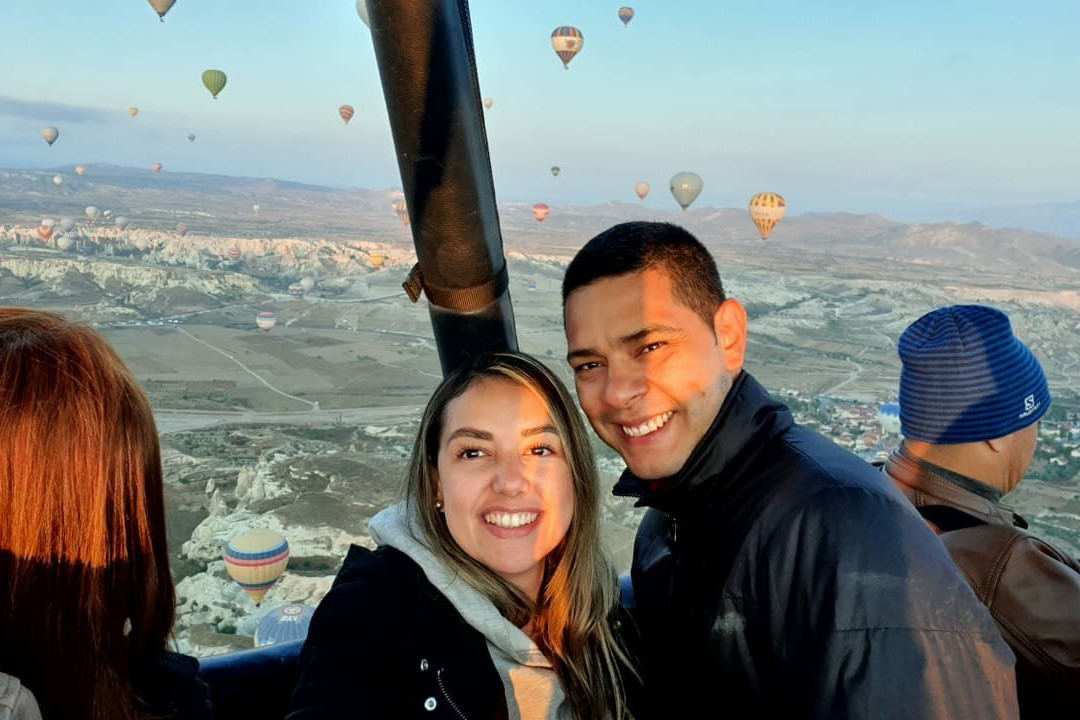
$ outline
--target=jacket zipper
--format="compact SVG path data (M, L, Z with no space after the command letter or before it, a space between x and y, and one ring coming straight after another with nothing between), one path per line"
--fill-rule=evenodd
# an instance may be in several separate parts
M450 697L446 689L443 679L444 668L440 668L436 673L437 683L444 700L461 720L469 720Z

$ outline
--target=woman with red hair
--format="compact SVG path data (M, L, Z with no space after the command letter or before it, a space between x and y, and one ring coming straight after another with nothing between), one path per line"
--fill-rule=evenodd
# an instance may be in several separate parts
M200 718L208 715L205 687L195 677L197 661L165 650L176 606L167 552L162 473L157 431L147 398L125 365L97 332L73 324L56 315L19 308L0 308L0 507L5 515L0 525L0 663L0 672L18 678L36 697L46 720L81 719L105 720L150 717Z

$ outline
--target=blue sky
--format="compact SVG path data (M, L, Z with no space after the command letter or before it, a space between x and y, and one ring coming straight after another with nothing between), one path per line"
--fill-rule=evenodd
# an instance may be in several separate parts
M936 219L942 208L1076 201L1080 170L1080 95L1073 80L1080 65L1080 4L1062 0L1021 3L961 0L906 3L694 0L630 2L638 14L626 29L616 16L619 3L577 0L522 3L505 0L471 0L481 93L495 101L486 118L497 191L501 202L591 203L634 200L633 184L642 178L654 186L646 205L675 209L666 182L677 171L693 170L705 179L700 205L741 206L758 190L783 192L794 212L839 210ZM369 34L356 15L353 0L179 0L162 24L144 0L4 0L0 19L0 167L40 167L99 162L146 167L159 160L165 169L271 177L337 186L383 188L400 184ZM586 46L566 72L550 47L549 34L564 23L581 28ZM200 83L205 68L224 69L230 82L216 102ZM58 126L62 136L51 149L37 135L44 125ZM356 116L347 128L336 115L340 103L355 105ZM125 113L128 105L141 108L134 121ZM548 173L551 164L563 168L557 180Z

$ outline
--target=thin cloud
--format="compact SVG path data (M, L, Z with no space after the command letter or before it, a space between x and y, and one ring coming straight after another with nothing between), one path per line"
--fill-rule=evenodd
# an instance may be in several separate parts
M0 117L34 120L44 123L70 122L75 123L87 123L94 124L107 122L115 113L104 109L51 102L26 100L0 96Z

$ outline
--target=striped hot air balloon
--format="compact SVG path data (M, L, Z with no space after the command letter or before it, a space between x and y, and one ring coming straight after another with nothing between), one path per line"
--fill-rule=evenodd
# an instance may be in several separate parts
M542 223L548 215L550 210L549 206L543 203L536 203L532 208L532 214L537 221Z
M340 106L338 111L340 116L347 126L354 115L354 108L350 105L344 104Z
M785 199L777 193L765 192L754 195L749 204L749 212L753 221L760 233L763 241L767 239L774 228L783 218L787 208Z
M227 255L230 261L235 262L240 260L242 255L241 250L237 247L232 247L227 251Z
M276 313L272 311L261 311L256 316L256 326L265 333L267 333L276 326L277 318Z
M181 237L185 236L188 232L188 227L183 223L178 223L176 227L176 231Z
M305 639L315 608L305 604L289 604L274 609L261 619L256 628L253 639L255 647L261 647L286 642Z
M305 292L303 286L299 283L291 283L287 289L289 294L293 297L299 299L303 299Z
M218 94L223 90L227 82L227 75L222 71L214 69L208 69L201 74L202 82L209 92L210 91L214 99L217 99Z
M618 16L623 23L624 27L628 27L629 23L633 19L635 12L632 7L619 7Z
M583 47L583 35L579 29L571 26L562 26L555 29L550 36L553 49L564 65L564 69L568 69L568 64L580 51Z
M288 563L289 551L288 543L280 533L268 528L253 528L238 533L228 543L224 553L225 564L230 577L240 585L258 605L270 588L283 573Z

